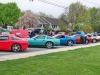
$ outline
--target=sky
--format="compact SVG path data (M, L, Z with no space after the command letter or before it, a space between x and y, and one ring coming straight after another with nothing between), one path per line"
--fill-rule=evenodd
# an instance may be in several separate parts
M72 3L77 3L75 2L80 1L82 4L87 6L88 7L100 7L100 3L99 5L100 1L100 0L95 0L97 1L93 0L35 0L32 2L28 0L0 0L1 3L14 2L16 2L18 6L21 10L21 11L30 10L34 12L34 13L43 12L49 15L51 14L52 15L56 18L59 17L60 14L63 13L64 13L64 8L55 6L47 3L42 2L42 1L46 1L51 2L56 4L61 5L65 7L70 7L68 6Z

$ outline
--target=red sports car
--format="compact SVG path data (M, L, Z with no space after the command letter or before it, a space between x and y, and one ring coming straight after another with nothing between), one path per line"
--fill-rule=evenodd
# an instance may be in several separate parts
M22 50L26 50L28 47L28 41L27 40L23 40L15 36L11 35L0 35L0 50L5 51L3 50L8 51L18 52Z
M76 43L79 44L80 44L80 37L82 37L78 34L72 36L76 37ZM92 42L92 38L87 36L86 44L91 43Z

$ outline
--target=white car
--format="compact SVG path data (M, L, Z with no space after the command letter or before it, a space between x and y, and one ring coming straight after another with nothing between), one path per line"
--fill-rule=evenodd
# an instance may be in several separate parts
M99 36L96 34L87 34L87 36L92 38L92 42L95 43L99 41L100 41L100 36Z

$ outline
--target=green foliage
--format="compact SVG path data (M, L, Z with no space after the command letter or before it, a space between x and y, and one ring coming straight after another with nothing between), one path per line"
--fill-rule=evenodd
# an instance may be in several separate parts
M5 3L7 4L0 3L0 26L2 23L6 23L8 25L12 25L12 26L17 22L19 17L20 17L20 10L17 5L16 3Z
M100 9L98 8L92 7L94 8L90 8L89 10L90 14L91 19L90 17L90 22L92 27L94 31L99 31L100 29Z
M80 30L80 28L78 24L75 24L73 28L73 32L74 30L75 32Z
M79 2L75 2L77 3L72 3L69 7L69 9L67 13L66 13L69 23L75 24L84 22L85 18L83 17L85 16L87 11L87 7ZM66 10L67 12L67 9ZM73 26L72 25L72 27L73 27Z
M53 29L48 26L50 25L44 25L44 30L51 30Z
M88 33L93 32L92 27L89 25L82 25L84 26L80 26L80 30L82 30L86 33Z
M43 12L40 12L37 14L40 18L47 17L53 18L54 16L53 15L49 15Z
M93 31L92 27L89 25L85 25L75 24L73 29L75 32L81 30L82 30L86 33L89 33Z
M100 8L92 7L93 8L88 8L84 5L79 2L75 2L77 3L73 3L69 6L69 10L66 9L65 11L67 11L66 15L68 16L64 19L67 19L67 21L70 21L68 22L72 24L71 28L76 28L74 29L78 30L78 26L75 24L82 23L85 25L91 25L92 29L91 30L93 29L93 31L100 31ZM59 17L61 18L64 17L63 14ZM86 31L88 30L85 28L81 28L84 29Z
M67 26L63 25L59 25L60 29L60 31L65 32L67 30Z

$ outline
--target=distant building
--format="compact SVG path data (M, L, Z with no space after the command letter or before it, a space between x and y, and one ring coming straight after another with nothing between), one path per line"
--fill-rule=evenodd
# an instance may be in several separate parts
M35 29L44 29L45 26L49 26L52 30L60 30L60 28L61 30L60 25L62 25L67 28L67 23L66 23L59 19L53 18L46 17L42 18L38 18L39 22L39 24L37 28ZM20 26L19 28L24 29L24 26ZM28 26L29 28L33 28L29 25Z
M13 26L7 26L7 30L10 30L10 32L13 28Z
M40 24L41 25L39 25L42 30L46 24L47 25L52 29L55 30L60 30L60 25L63 25L67 27L67 24L62 21L62 20L54 18L45 17L43 18L39 18Z

